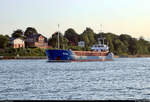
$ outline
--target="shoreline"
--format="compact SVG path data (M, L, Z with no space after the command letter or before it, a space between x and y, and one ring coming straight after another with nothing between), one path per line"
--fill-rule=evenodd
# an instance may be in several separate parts
M0 56L0 60L9 60L14 59L19 60L20 59L24 60L27 59L47 59L47 56Z
M39 60L37 59L47 59L47 56L0 56L0 60L9 60L13 59L20 60L18 59L24 60L29 59L33 60L32 59L36 60L35 59ZM119 55L121 56L115 55L114 54L114 58L149 58L150 56L150 55L128 55L127 56Z
M114 58L146 58L150 57L150 55L128 55L124 56L126 55L121 55L119 56L115 55Z

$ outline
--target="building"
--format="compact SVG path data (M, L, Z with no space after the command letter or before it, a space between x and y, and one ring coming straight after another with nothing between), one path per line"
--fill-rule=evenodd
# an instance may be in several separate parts
M21 38L10 38L10 46L12 46L14 48L24 48L25 47L25 43L23 39Z
M80 41L79 43L78 41L78 46L83 47L85 47L85 42L84 41Z
M45 37L41 34L32 34L30 35L29 35L26 39L25 43L26 47L33 47L44 48L48 48L47 38Z

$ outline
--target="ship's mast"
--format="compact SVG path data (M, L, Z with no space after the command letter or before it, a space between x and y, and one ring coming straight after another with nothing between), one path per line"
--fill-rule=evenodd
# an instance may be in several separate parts
M102 43L104 46L104 39L105 39L102 35L103 31L102 28L102 24L100 24L100 38L98 39L100 43L101 41L99 40L102 40Z
M104 42L105 38L104 37L100 37L99 39L98 37L99 44L101 41L99 40L102 40L102 45L104 45Z
M102 33L102 24L100 24L100 33Z
M58 49L60 49L59 40L59 23L58 25L58 37L57 35L58 39Z

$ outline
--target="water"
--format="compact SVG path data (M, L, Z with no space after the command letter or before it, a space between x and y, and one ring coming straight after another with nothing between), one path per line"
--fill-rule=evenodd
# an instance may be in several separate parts
M106 100L113 99L117 100L144 99L150 99L150 58L116 58L115 61L97 62L83 62L61 63L50 63L45 60L0 60L0 100Z

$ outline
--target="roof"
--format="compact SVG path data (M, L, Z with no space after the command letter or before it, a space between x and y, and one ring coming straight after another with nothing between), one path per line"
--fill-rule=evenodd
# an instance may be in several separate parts
M27 37L30 38L34 38L34 41L38 41L39 36L43 36L44 37L44 41L47 42L47 38L41 34L31 34Z
M10 39L9 37L9 43L12 44L14 40L19 39L20 39L24 41L24 39L20 38L15 38L11 37Z
M19 39L24 40L21 38L14 38L12 37L8 39L11 41L12 41L16 39Z

